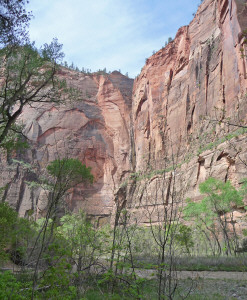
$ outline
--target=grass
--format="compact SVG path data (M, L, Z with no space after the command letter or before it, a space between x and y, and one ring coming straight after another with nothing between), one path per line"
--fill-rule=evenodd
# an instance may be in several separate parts
M201 257L197 256L195 257L185 256L176 258L176 269L179 271L210 271L243 272L247 272L247 259L246 254L242 256L232 257ZM154 258L147 257L143 258L139 257L137 260L137 267L147 269L155 269L157 266L156 262ZM168 259L167 262L168 265Z
M225 271L246 272L247 270L247 263L246 256L240 256L238 257L181 257L177 259L177 262L178 270L199 271Z

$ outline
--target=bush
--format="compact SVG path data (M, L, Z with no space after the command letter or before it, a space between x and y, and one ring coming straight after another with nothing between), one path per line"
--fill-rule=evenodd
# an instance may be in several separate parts
M242 250L243 252L247 252L247 238L245 238L244 240L243 238L242 245Z
M16 223L18 217L16 212L6 203L0 203L0 233L1 231L0 238L0 262L1 260L5 260L9 257L8 256L6 252L7 248L14 242L15 236L14 232Z
M14 275L10 272L8 271L9 272L0 273L0 299L23 300L28 298L27 297L28 290L26 290L26 296L25 294L25 290L22 283L17 281Z

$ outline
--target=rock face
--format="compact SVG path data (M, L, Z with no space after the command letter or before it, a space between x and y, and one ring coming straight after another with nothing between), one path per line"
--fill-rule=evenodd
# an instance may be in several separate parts
M134 83L132 108L135 152L135 163L133 167L135 180L130 181L136 193L129 192L130 196L129 206L133 208L140 222L149 222L149 213L147 207L159 206L164 198L171 202L172 193L177 195L175 200L181 203L188 197L195 200L201 197L198 190L199 184L211 176L224 180L230 179L235 186L239 187L242 178L247 176L246 135L240 130L221 121L229 118L231 124L246 124L247 95L246 56L241 55L246 52L246 46L242 32L247 28L247 1L205 0L200 6L192 22L187 26L180 28L174 40L148 59L140 74ZM159 221L160 212L157 210L152 217L153 222ZM231 137L228 132L234 132Z
M144 207L158 204L153 202L152 192L159 181L166 175L164 188L160 190L161 198L165 195L169 201L172 180L177 176L176 188L186 187L180 197L184 199L188 197L196 199L200 196L198 190L199 183L211 176L225 180L230 179L237 188L242 178L247 176L247 145L246 134L233 124L246 124L247 116L247 49L243 32L247 27L247 0L205 0L200 6L194 18L190 24L179 29L174 40L148 59L140 74L134 82L117 72L107 75L86 75L62 68L60 76L78 91L74 98L70 98L60 107L51 104L43 105L33 108L27 107L21 116L25 125L25 132L32 142L32 147L25 155L25 161L35 161L40 169L58 156L76 157L92 169L95 179L93 186L79 185L71 191L68 201L71 210L85 209L87 213L101 218L110 216L115 202L121 200L123 205L128 204L144 222ZM32 190L25 183L30 175L21 165L7 164L2 157L2 177L0 185L9 185L4 196L23 215L32 208L38 213L44 209L46 201L46 193L40 189ZM224 122L228 117L232 126Z
M187 26L180 28L174 40L147 60L146 64L134 84L132 109L135 152L135 163L133 167L134 172L131 180L127 180L135 194L127 188L130 200L128 202L140 223L149 223L150 211L147 207L152 207L152 222L158 222L161 218L161 212L153 207L162 205L162 201L176 201L182 204L188 196L193 200L200 199L199 184L210 176L225 180L230 180L238 188L242 178L247 176L247 169L246 134L237 127L228 125L224 120L229 119L231 124L246 124L247 95L246 56L241 55L246 52L246 46L242 32L247 28L247 1L225 1L205 0L200 6L192 22ZM239 219L244 217L236 211Z
M191 147L191 138L199 135L207 130L208 125L200 119L203 115L210 119L221 118L223 113L225 117L236 118L236 112L240 114L240 118L246 117L246 90L247 86L246 73L246 58L241 57L240 48L244 46L241 33L245 25L239 23L238 16L247 17L246 10L241 8L240 2L207 0L203 2L190 25L180 28L173 42L148 59L140 75L134 84L133 101L133 114L136 148L136 170L143 170L143 158L148 154L148 159L159 160L163 157L165 144L163 140L164 131L168 130L172 144Z
M20 120L25 124L25 134L31 142L31 148L25 154L21 154L16 160L24 160L37 166L38 171L47 166L49 162L59 157L75 157L92 169L95 181L93 185L79 185L70 192L68 203L71 210L85 209L88 214L102 217L109 216L113 205L115 184L120 182L122 174L130 169L128 157L130 143L129 139L131 106L131 99L133 80L128 78L117 72L107 75L86 75L62 68L59 75L62 79L66 79L69 86L74 88L76 97L67 99L63 105L47 104L40 104L35 107L26 107ZM8 186L4 196L13 206L17 206L20 215L24 216L31 208L39 215L45 209L47 200L47 193L41 189L30 189L25 181L35 180L35 175L29 180L30 172L17 163L13 163L3 168L1 184Z

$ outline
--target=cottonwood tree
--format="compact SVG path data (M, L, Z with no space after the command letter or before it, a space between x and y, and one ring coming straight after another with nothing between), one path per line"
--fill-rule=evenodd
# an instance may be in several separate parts
M182 177L181 172L178 167L180 156L180 147L168 154L167 144L173 149L169 134L165 132L164 136L166 142L165 151L165 160L159 163L162 169L153 168L155 169L150 171L150 166L146 171L133 174L127 184L122 186L116 198L116 210L113 239L113 244L111 261L111 269L114 272L113 277L121 280L120 274L122 265L125 272L127 268L126 263L130 264L128 270L129 274L133 274L132 279L135 288L136 298L141 298L141 291L139 279L135 270L137 256L142 257L142 252L136 248L137 244L135 241L140 223L148 223L147 233L149 233L150 251L149 255L152 260L154 259L157 266L154 272L157 280L155 285L158 299L173 299L178 292L179 283L177 276L177 244L184 246L181 242L181 229L180 219L183 200L187 187L182 181ZM128 208L136 204L140 210L141 208L143 213L135 215ZM144 243L144 236L139 236L138 244ZM190 294L193 283L187 287ZM128 286L128 279L123 277L126 281ZM179 295L183 298L187 295ZM185 244L189 247L189 242ZM144 259L148 259L147 254ZM115 264L113 269L113 260ZM137 196L140 199L136 200Z
M209 243L211 243L211 237L216 240L217 251L216 253L212 245L209 245L213 251L213 254L222 254L224 249L226 255L232 255L238 248L238 237L233 216L233 207L244 207L243 198L243 193L234 188L228 180L226 183L214 178L210 178L199 185L200 193L206 195L201 201L193 202L189 200L187 205L184 210L185 217L188 219L194 218L196 224L199 224ZM220 241L223 237L223 243Z
M7 203L0 203L0 229L1 233L0 240L0 261L4 260L9 257L8 256L5 250L6 250L9 245L10 244L11 244L14 237L13 230L14 227L17 222L17 213L10 208Z
M178 254L176 251L177 234L178 235L181 216L182 199L183 199L186 188L185 187L179 188L179 180L177 174L177 169L174 164L174 168L173 172L164 173L163 175L158 176L153 186L151 196L149 190L146 191L147 197L146 199L147 203L146 212L149 219L153 240L156 245L157 251L157 289L158 299L173 299L179 285L177 277L177 258Z
M110 267L108 271L105 275L105 279L109 282L109 289L111 293L114 293L115 291L123 293L124 295L128 295L136 299L141 299L141 292L140 285L142 281L136 274L136 262L135 257L139 251L137 249L135 241L137 230L138 232L138 222L136 219L133 223L133 217L131 212L123 205L118 202L115 217L114 224L112 232L112 237L113 237L111 246Z

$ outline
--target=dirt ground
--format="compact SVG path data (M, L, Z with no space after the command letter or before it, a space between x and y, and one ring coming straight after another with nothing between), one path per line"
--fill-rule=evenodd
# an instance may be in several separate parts
M190 278L194 279L198 278L213 279L224 279L243 280L247 280L247 272L234 272L214 271L177 271L177 278L180 279L185 279ZM155 270L145 269L136 269L136 274L141 277L143 278L152 279L154 276ZM246 298L247 300L247 295Z
M178 284L184 290L190 286L193 287L190 292L190 296L189 299L224 300L247 300L247 272L206 271L178 271L175 276L180 279ZM141 278L151 279L155 278L155 270L148 270L140 269L135 271Z

